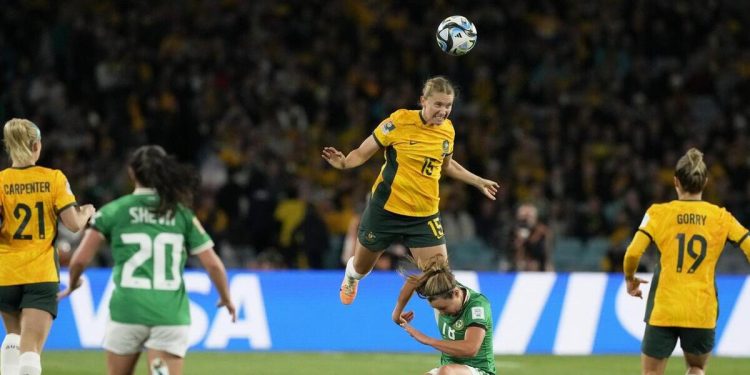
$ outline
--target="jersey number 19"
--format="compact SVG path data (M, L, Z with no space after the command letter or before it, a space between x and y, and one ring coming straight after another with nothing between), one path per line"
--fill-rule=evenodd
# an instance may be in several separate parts
M676 237L678 240L678 253L677 272L680 273L683 269L684 257L686 250L689 256L695 260L686 273L694 273L698 267L699 267L706 256L707 246L707 242L705 238L699 234L694 234L691 238L686 241L686 233L679 233ZM694 251L697 246L698 252Z

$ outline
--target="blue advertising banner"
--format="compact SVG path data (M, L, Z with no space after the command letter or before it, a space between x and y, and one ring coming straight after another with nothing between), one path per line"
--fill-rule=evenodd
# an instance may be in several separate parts
M272 351L433 351L429 348L417 343L389 319L403 279L397 273L374 272L361 283L357 300L350 306L340 305L338 291L343 271L279 271L257 272L229 271L230 289L239 314L237 323L232 323L226 311L215 309L218 296L206 274L200 271L187 271L185 280L191 303L191 350ZM485 294L491 301L495 326L494 345L496 354L521 354L528 353L584 355L592 354L639 353L644 326L643 319L646 299L633 298L626 294L622 276L602 273L526 273L506 274L458 271L456 276L462 283ZM110 269L93 269L86 272L84 285L60 304L58 316L46 345L46 350L100 348L108 316L108 301L113 289ZM715 354L729 356L750 356L750 291L744 276L718 276L720 304ZM416 313L414 325L426 333L438 338L434 312L426 302L415 297L407 307ZM62 280L67 280L67 271L62 271ZM639 275L649 280L651 275Z

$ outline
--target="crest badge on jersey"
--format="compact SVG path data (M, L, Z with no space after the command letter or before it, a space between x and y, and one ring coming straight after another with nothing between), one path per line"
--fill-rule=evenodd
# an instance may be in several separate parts
M472 317L472 319L485 319L485 312L483 307L477 306L479 307L472 307L471 311Z
M443 157L447 156L449 153L450 148L449 147L450 145L448 140L444 140L442 144L442 147Z
M382 130L383 134L387 134L394 130L395 130L395 126L392 121L388 121L388 122L383 123Z
M461 319L460 319L456 321L453 326L455 330L460 330L464 328L464 321Z

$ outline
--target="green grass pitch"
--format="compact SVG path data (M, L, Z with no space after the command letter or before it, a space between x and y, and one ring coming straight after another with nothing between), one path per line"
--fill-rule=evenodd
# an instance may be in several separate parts
M365 353L257 353L189 352L185 364L185 375L230 374L284 375L288 374L325 375L409 374L420 375L435 366L439 357L437 354ZM524 356L496 356L498 375L565 374L586 375L590 374L625 375L640 373L640 359L636 356L569 356L528 355ZM98 375L106 373L105 354L99 351L48 351L43 353L42 360L45 374L64 375ZM750 359L716 357L709 361L708 374L750 374ZM685 369L682 358L672 357L665 373L671 375L684 374ZM145 362L142 356L136 374L147 375Z

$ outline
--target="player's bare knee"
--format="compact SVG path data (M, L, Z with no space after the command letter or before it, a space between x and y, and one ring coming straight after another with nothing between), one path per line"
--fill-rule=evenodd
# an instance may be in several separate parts
M704 373L705 369L709 356L708 354L699 355L695 354L685 353L685 361L688 368L688 374L700 374Z

